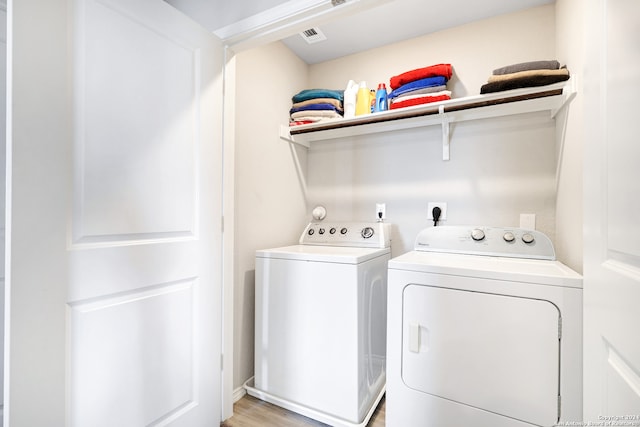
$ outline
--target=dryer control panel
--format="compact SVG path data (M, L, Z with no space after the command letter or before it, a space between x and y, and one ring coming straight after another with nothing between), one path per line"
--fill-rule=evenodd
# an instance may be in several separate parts
M383 248L390 247L390 224L386 223L376 222L312 222L307 225L298 242L305 245L339 246L352 247L375 248Z
M556 260L555 251L551 240L544 234L538 231L518 228L490 227L486 226L440 226L424 229L418 234L415 244L415 251L427 251L492 256L533 259Z

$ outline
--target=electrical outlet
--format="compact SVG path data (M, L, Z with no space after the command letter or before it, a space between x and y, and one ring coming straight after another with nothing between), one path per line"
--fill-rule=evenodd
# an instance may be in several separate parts
M526 229L529 230L535 230L536 228L536 215L532 213L533 214L526 214L522 213L521 215L520 213L520 228Z
M376 220L382 220L386 219L386 204L384 203L376 203Z
M445 202L429 202L428 205L428 218L429 220L433 220L433 208L438 207L441 209L441 214L439 220L439 221L443 221L447 219L447 203Z

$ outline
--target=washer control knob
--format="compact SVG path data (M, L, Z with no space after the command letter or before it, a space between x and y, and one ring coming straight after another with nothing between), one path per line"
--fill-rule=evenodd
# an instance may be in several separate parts
M341 234L344 235L348 232L348 229L345 227L343 227L340 231Z
M515 239L515 235L511 232L505 232L503 236L503 239L507 242L513 242Z
M371 227L364 227L361 232L361 236L366 239L371 238L374 234L374 229Z
M308 230L308 235L311 236L315 233L315 230L311 228L311 229Z
M319 234L322 235L325 233L325 229L324 228L320 228L319 230Z
M334 234L336 233L336 229L337 228L333 227L329 230L329 233L333 235Z
M533 235L529 233L525 233L522 237L522 241L527 244L529 244L533 243L535 239Z
M480 241L484 239L485 238L485 234L483 230L479 229L474 229L473 231L472 229L471 235L472 239L476 241Z

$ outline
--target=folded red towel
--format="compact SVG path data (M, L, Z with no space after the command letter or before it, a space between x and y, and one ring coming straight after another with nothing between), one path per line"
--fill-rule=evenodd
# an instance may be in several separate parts
M394 89L413 81L430 77L441 76L445 77L447 80L451 78L452 74L452 68L451 64L438 64L434 65L409 71L390 78L390 87Z
M447 95L440 95L438 96L427 96L423 97L404 100L405 101L394 102L390 105L390 109L395 109L424 104L430 103L452 99Z

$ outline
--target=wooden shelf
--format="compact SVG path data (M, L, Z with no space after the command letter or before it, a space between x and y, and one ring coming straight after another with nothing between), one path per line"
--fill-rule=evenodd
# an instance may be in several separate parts
M575 96L574 77L567 81L540 87L520 89L454 99L440 102L369 114L348 119L340 119L319 123L301 125L293 127L281 126L280 137L284 140L311 148L311 142L406 129L438 125L442 127L443 160L449 160L449 129L451 123L543 111L549 111L551 119Z

